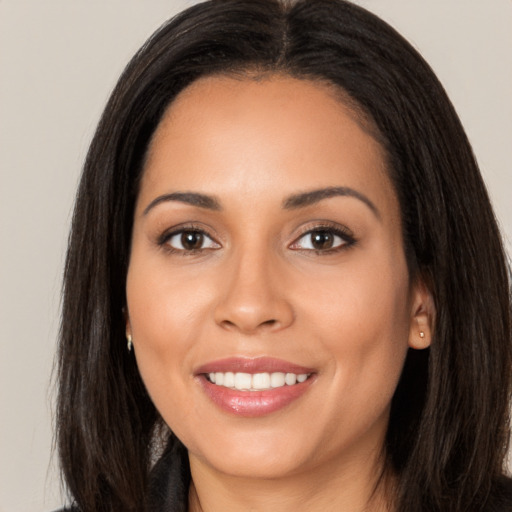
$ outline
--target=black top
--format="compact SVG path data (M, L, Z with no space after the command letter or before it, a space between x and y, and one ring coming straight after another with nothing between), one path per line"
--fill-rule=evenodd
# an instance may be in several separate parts
M190 483L190 472L186 450L180 442L174 442L168 447L152 471L150 487L148 495L148 512L188 512L188 490ZM492 495L484 512L512 512L512 479L503 476L495 485ZM67 507L54 512L81 512L75 507Z

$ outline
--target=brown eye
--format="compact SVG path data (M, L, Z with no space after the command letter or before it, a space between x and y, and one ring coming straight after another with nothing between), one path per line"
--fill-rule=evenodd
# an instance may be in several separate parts
M353 238L352 234L341 229L324 227L326 228L321 227L313 229L305 233L289 247L294 250L303 250L314 251L318 253L325 252L326 254L339 249L340 250L349 247L355 243L355 239Z
M195 231L184 231L181 235L181 244L184 250L195 250L201 248L204 240L204 236L201 232Z
M207 249L217 249L221 246L205 233L199 230L188 229L175 232L168 236L164 242L166 244L170 246L174 251L191 252Z
M335 237L333 233L326 231L317 231L310 234L312 247L317 250L324 250L329 249L333 247Z

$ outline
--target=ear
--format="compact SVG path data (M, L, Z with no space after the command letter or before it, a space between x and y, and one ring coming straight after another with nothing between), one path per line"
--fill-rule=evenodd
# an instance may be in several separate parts
M427 348L431 344L435 320L435 306L432 294L422 279L419 276L413 285L411 292L411 316L409 338L408 344L410 348L419 350Z

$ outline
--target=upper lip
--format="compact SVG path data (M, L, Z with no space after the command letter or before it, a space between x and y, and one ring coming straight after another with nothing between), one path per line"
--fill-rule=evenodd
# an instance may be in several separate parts
M239 357L230 357L205 363L196 369L194 373L197 375L218 372L231 372L235 373L239 372L252 373L277 372L301 374L307 374L314 373L314 369L310 368L280 359L269 357L259 357L255 358Z

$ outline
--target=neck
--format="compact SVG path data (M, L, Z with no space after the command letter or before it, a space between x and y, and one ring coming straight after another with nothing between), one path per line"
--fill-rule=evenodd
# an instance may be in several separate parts
M265 512L269 510L278 510L282 512L294 512L303 511L314 512L339 511L362 512L392 512L393 508L389 504L395 480L384 468L382 457L374 453L373 460L353 461L340 465L338 460L286 477L269 479L240 477L219 473L191 457L192 482L189 494L189 512L237 512L241 510L250 510L256 512Z

